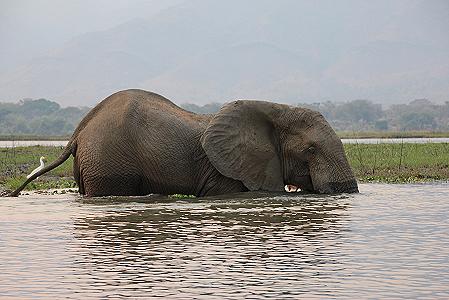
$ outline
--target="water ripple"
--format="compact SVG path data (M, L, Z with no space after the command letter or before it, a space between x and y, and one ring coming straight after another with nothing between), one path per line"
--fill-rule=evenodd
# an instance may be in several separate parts
M12 199L3 199L0 203L0 298L31 298L35 299L58 298L78 299L99 298L143 298L160 297L182 299L251 299L270 298L279 299L318 298L449 298L449 263L448 184L428 185L384 185L367 184L360 185L361 193L357 195L324 196L295 194L248 193L202 199L174 200L163 197L123 197L84 199L74 195L52 196L33 195Z

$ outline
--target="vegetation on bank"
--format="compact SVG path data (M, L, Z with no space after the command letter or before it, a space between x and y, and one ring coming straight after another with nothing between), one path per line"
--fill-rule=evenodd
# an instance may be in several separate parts
M47 163L53 161L62 153L62 147L46 146L33 146L31 147L0 148L0 189L14 189L20 186L26 180L26 176L34 169L39 166L39 158L44 155L47 159ZM27 185L26 189L31 190L60 188L74 188L76 185L73 179L72 171L73 157L71 157L60 166L37 179Z
M381 143L377 144L344 144L347 156L357 178L361 182L373 182L402 183L421 182L437 180L449 180L449 143L405 144L392 144ZM56 159L62 151L62 147L44 146L33 146L31 147L0 148L0 189L15 189L23 183L30 172L39 165L40 156L46 156L48 162ZM70 188L76 187L72 173L73 158L71 156L65 163L29 184L26 189L30 190L43 189ZM179 195L173 195L174 198L179 198Z
M430 143L422 144L402 143L394 144L381 143L377 144L345 144L344 146L348 159L357 179L362 182L408 183L438 180L449 180L449 143Z
M359 139L370 138L403 138L449 138L449 131L361 131L357 132L343 131L337 131L338 136L343 139L355 139L355 138Z

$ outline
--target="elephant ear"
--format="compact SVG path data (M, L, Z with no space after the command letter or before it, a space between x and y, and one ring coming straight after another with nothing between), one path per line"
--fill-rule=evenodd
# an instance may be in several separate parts
M250 190L284 191L284 186L282 169L279 151L277 134L271 120L277 109L278 104L260 101L244 101L240 100L226 104L211 120L201 138L201 144L213 166L223 175L240 181Z

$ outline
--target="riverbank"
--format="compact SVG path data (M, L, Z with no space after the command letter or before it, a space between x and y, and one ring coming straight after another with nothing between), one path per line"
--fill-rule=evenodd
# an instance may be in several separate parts
M429 137L427 138L352 138L342 138L341 140L343 144L388 144L419 143L423 144L428 143L449 143L449 137L440 137L434 138ZM64 147L68 144L68 140L44 140L40 141L36 140L16 141L0 141L0 148L15 148L19 147L40 146L45 146Z
M380 143L378 144L345 144L344 146L348 159L358 181L363 182L404 183L409 183L442 180L449 180L449 143L405 144L392 144Z
M55 136L49 136L29 135L0 135L0 141L53 141L68 140L70 139L70 135Z
M442 180L449 180L449 143L407 144L391 144L382 143L378 144L345 144L344 147L349 161L359 182L409 183ZM20 185L31 171L38 166L40 156L45 156L48 162L55 160L61 152L61 147L45 146L33 146L29 147L0 148L0 189L14 189ZM26 186L28 190L67 188L76 188L72 173L73 158L71 156L65 163Z
M39 158L42 156L46 157L48 162L54 161L59 156L62 151L61 147L47 146L31 146L28 147L0 148L0 190L5 189L14 189L21 185L25 180L27 175L35 168L39 166ZM37 190L63 188L75 188L76 186L72 173L73 156L60 166L28 184L25 190Z
M445 131L363 131L359 132L349 131L337 131L338 136L343 139L357 139L380 138L449 138L449 132ZM28 135L0 135L0 141L66 141L70 139L70 135L60 136L50 136Z
M364 131L360 132L342 131L338 131L337 134L340 138L345 139L356 139L379 138L388 138L386 139L395 138L449 138L449 132L441 131L385 131L387 132L381 131Z

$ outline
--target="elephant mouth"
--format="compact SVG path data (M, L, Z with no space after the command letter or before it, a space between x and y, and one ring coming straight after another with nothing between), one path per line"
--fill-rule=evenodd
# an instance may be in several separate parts
M289 183L291 182L286 182L284 187L285 191L290 193L304 191L313 192L313 186L310 175L304 175L306 176L297 177L295 181L295 184Z
M326 194L349 193L359 193L357 182L354 178L350 180L342 182L329 182L320 186L314 186L310 176L307 175L305 176L298 177L294 179L295 184L289 183L289 181L285 182L285 191L291 193L304 191L310 193Z

